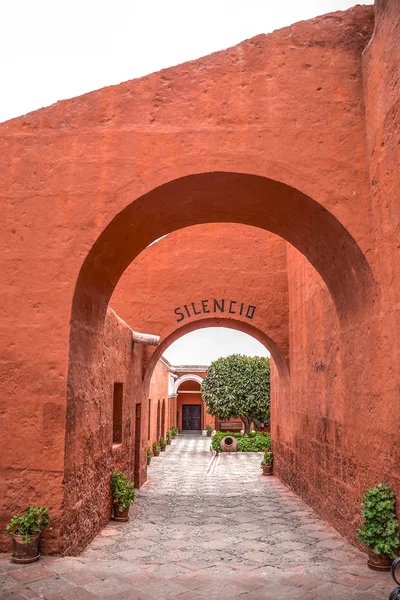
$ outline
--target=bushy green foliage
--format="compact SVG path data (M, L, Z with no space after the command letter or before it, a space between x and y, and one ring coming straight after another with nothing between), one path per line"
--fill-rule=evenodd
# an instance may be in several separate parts
M150 458L154 457L154 455L150 447L148 447L147 452L147 457Z
M134 503L135 496L134 483L121 471L116 471L112 473L110 483L111 491L112 489L113 502L119 505L118 509L121 513Z
M235 354L230 356L216 360L211 364L201 385L202 396L207 408L208 413L222 420L240 417L245 425L245 433L249 432L251 422L255 420L268 420L270 413L270 367L268 358L258 357L251 357Z
M207 423L206 428L207 433L212 433L213 429L211 425L209 423L208 425Z
M223 438L228 435L237 439L238 439L238 451L247 452L262 452L271 447L271 437L269 433L257 432L252 432L248 434L225 432L217 432L212 439L211 446L218 454L221 450L220 443Z
M172 438L172 433L171 431L167 431L166 433L166 437L167 441L170 441Z
M272 466L273 462L273 453L267 449L264 453L264 455L263 459L260 464L261 469L264 466Z
M29 506L23 515L14 515L9 523L6 527L7 530L10 535L17 535L24 536L23 540L25 543L29 543L31 535L35 535L40 533L42 529L48 525L50 521L47 509L41 506L37 507Z
M366 492L360 505L363 510L362 515L364 519L364 524L356 531L359 535L358 540L362 542L377 554L385 554L391 558L395 558L400 548L399 525L396 515L395 506L395 495L387 484L381 483Z
M171 428L171 432L173 437L174 437L179 434L179 430L178 427L175 426Z
M160 446L156 440L153 444L153 451L159 452L161 450Z
M167 446L167 442L162 435L159 440L159 444L161 448L165 448Z

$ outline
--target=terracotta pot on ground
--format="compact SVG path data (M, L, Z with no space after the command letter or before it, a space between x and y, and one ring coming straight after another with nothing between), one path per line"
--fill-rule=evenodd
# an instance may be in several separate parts
M39 547L39 543L40 533L35 535L31 535L29 543L24 542L24 536L18 535L13 535L13 548L12 561L16 563L29 563L37 561L40 557Z
M151 462L151 457L147 457L147 465L149 466Z
M164 452L166 448L164 445L162 448L161 446L161 452Z
M153 448L153 453L155 457L158 457L160 453L160 450L154 450Z
M263 475L272 475L272 465L263 465L262 467Z
M171 445L171 440L167 440L167 445Z
M230 436L226 436L221 440L220 445L222 451L227 452L233 452L237 451L238 441L235 437Z
M211 437L211 433L213 432L207 432L207 437Z
M120 504L118 503L113 503L113 514L111 518L114 520L119 521L124 521L124 522L129 520L129 508L131 507L126 508L122 513L119 509Z
M370 569L378 571L390 571L393 560L389 556L382 554L377 554L372 551L372 549L367 548L368 558L367 564Z

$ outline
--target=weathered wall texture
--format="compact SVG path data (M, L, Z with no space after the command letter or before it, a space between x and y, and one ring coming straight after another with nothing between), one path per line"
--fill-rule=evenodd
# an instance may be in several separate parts
M136 80L78 97L0 125L0 193L4 206L0 237L2 386L0 469L6 485L1 506L1 526L20 505L22 499L50 505L55 527L47 533L47 550L78 551L106 520L107 479L114 459L120 459L127 471L145 477L145 449L148 438L146 407L142 405L140 465L135 460L133 445L114 455L109 446L110 383L119 378L126 383L127 405L126 440L134 440L135 404L149 397L150 373L164 347L183 332L209 323L201 314L179 329L172 319L176 306L234 292L239 302L252 302L255 278L245 260L230 253L228 270L219 257L208 261L209 277L187 250L193 237L181 245L188 272L177 270L177 286L166 287L169 265L162 256L155 276L124 289L135 303L127 324L148 334L152 325L159 327L164 340L157 352L129 346L129 328L106 310L115 287L132 260L147 261L140 253L155 239L185 227L209 223L240 223L273 232L297 248L289 252L288 289L268 270L270 260L281 260L281 246L271 237L274 253L256 251L252 232L251 257L271 277L268 295L257 287L257 315L264 317L247 329L273 345L278 369L273 375L274 431L277 447L277 473L336 526L351 536L358 513L357 501L362 490L383 477L398 487L399 454L396 416L399 405L399 270L398 266L399 226L398 192L399 184L399 13L397 0L378 0L375 34L362 58L374 28L372 7L357 7L254 38L225 51ZM270 297L282 297L289 298L289 317L270 311ZM193 269L202 275L196 283L196 299L184 292L184 281L193 282ZM243 315L229 323L246 329ZM157 288L164 291L161 308ZM96 511L96 493L102 502Z
M133 345L131 329L112 311L108 309L102 338L93 352L90 372L81 377L79 381L74 381L74 409L68 413L65 444L67 448L65 470L63 535L65 540L63 544L64 553L73 554L80 550L109 520L111 506L110 475L113 470L124 470L133 480L135 459L135 405L142 402L141 390L142 372L142 345ZM113 444L113 405L114 383L123 383L122 415L123 419L122 444ZM145 429L145 422L142 422L142 438L146 440Z

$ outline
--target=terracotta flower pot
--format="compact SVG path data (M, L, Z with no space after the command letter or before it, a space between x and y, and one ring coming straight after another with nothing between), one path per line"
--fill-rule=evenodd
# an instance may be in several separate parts
M169 440L167 440L167 445L171 445L171 439Z
M263 465L262 467L263 475L272 475L272 465Z
M158 457L160 454L160 450L154 450L153 448L153 453L155 457Z
M162 447L161 448L161 452L165 452L166 447L164 446Z
M113 505L113 514L111 518L114 520L119 521L124 521L124 522L129 520L129 510L130 506L121 512L119 509L120 505L120 503L114 502Z
M211 433L213 432L208 432L207 430L207 437L211 437Z
M12 561L16 563L29 563L37 561L40 557L39 547L39 543L40 533L35 535L30 535L30 542L24 542L24 536L18 535L13 535L13 548Z
M368 558L367 564L370 569L378 571L390 571L393 560L389 556L382 554L377 554L373 552L371 548L367 548Z
M151 462L151 457L148 456L147 459L147 465L149 466Z

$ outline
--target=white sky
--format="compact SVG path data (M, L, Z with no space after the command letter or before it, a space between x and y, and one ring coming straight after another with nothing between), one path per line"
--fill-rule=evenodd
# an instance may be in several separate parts
M90 91L131 79L226 48L261 33L267 33L295 22L337 10L344 10L357 3L353 0L203 0L199 2L183 0L0 0L0 21L1 25L0 48L0 122L49 105L59 100L74 97ZM176 342L166 353L167 359L176 364L206 364L215 358L235 352L250 354L265 354L265 348L250 337L233 330L212 328L197 331ZM364 4L372 4L373 0L365 0Z
M67 98L137 77L223 49L260 33L266 33L298 21L336 10L344 10L355 4L355 0L203 0L199 2L182 0L1 0L0 5L1 34L0 39L0 122ZM372 0L366 0L364 4L372 4Z
M269 356L269 352L262 344L252 337L240 331L224 328L214 327L216 328L204 328L187 334L174 342L163 354L171 364L176 365L197 365L195 364L207 365L218 358L227 356L236 353L245 354L251 356Z

